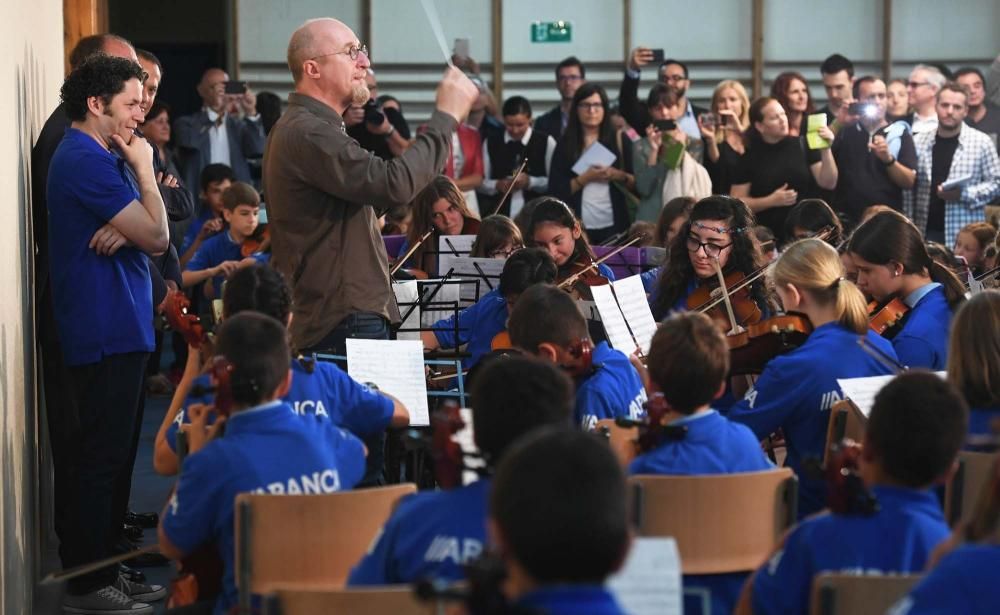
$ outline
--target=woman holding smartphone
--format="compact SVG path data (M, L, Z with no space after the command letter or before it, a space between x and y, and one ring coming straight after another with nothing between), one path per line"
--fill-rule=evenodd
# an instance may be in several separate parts
M711 105L711 113L699 116L699 126L705 147L703 163L711 178L714 194L728 194L732 183L732 174L745 150L743 135L749 124L748 110L750 105L747 93L740 82L733 80L724 80L718 84L713 93Z

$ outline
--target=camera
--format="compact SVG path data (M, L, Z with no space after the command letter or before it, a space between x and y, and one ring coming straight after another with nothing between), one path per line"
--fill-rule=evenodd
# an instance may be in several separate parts
M848 109L848 115L863 116L867 118L875 118L878 114L878 109L877 104L865 102L854 102L849 104Z
M246 93L247 89L247 85L246 81L226 81L224 84L224 93L228 95L241 95Z
M375 100L370 99L363 105L365 122L377 126L382 124L385 119L385 114L382 112L381 107Z
M653 124L658 130L663 131L671 131L676 129L677 125L675 120L665 119L667 120L654 120Z

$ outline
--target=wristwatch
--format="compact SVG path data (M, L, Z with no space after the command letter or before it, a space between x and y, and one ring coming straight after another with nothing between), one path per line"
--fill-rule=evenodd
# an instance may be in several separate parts
M390 123L390 128L388 132L384 133L383 137L387 138L391 136L395 131L396 130L395 126Z
M883 163L885 167L890 167L894 165L896 161L896 158L890 154L890 159L886 162Z

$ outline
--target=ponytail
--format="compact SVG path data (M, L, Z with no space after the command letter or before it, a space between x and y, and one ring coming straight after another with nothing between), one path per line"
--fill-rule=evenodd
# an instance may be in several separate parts
M841 277L837 282L835 304L835 309L838 315L838 321L842 326L859 334L864 334L869 326L869 320L867 302L862 292L853 282Z
M864 296L854 283L844 278L845 273L839 256L834 248L822 240L811 238L798 241L789 246L781 255L776 263L772 274L776 285L792 284L802 292L808 293L818 304L834 306L838 323L844 327L858 334L863 334L868 327L867 305Z
M932 280L942 284L947 301L950 307L953 312L966 300L966 287L952 270L937 261L932 261L929 270L929 274Z

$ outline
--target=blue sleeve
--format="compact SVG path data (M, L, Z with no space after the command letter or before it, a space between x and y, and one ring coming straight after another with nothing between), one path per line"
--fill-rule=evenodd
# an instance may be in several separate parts
M176 491L169 501L166 513L162 520L163 530L171 542L184 553L190 553L210 540L216 516L223 510L224 488L224 480L215 463L211 443L206 448L186 458L183 463ZM228 506L232 508L232 502L228 502Z
M649 270L640 274L640 279L647 294L651 294L655 291L656 281L662 269L662 265L657 267Z
M772 556L757 572L753 580L752 608L754 615L795 614L808 612L810 591L814 571L807 543L804 538L803 526L799 526L789 534L783 547Z
M210 405L214 403L214 394L210 393L200 395L195 395L189 394L185 399L180 410L166 432L166 441L170 449L176 453L176 435L179 429L182 424L190 424L190 419L187 413L187 408L194 404L208 404ZM197 387L208 387L212 385L207 374L201 374L192 383L192 388ZM215 417L214 413L210 413L208 417L207 424L214 424Z
M788 370L779 357L766 365L763 372L744 398L733 406L726 415L729 419L743 424L749 427L759 439L766 437L782 426L798 405L802 396L799 387L809 383L811 379L795 374L792 370Z
M911 368L932 368L937 364L935 351L933 345L924 339L907 335L900 334L893 338L892 345L900 362L905 365Z
M201 216L197 216L189 226L186 232L181 245L180 254L185 253L193 244L205 221Z
M455 315L451 316L434 323L433 328L434 334L442 348L455 348L468 342L478 324L480 317L480 312L484 310L484 303L491 298L487 294L474 304L465 308L458 312L458 335L455 334Z
M332 431L332 437L336 442L335 446L338 472L341 480L341 490L352 489L363 477L366 465L365 450L363 443L357 437L327 421Z
M265 264L269 263L271 254L268 252L259 252L252 255L257 263Z
M943 558L937 566L930 572L911 590L910 594L902 599L888 611L888 615L948 615L954 613L972 613L979 612L968 600L968 593L991 591L986 588L969 589L963 582L967 576L967 572L960 569L958 552L952 552Z
M397 569L395 555L397 538L401 529L400 519L403 508L401 503L392 514L378 534L364 557L351 571L347 581L347 586L375 586L395 584L402 582Z
M606 264L602 263L598 266L599 273L606 278L611 281L615 281L615 276L612 270Z
M606 395L592 387L585 387L577 391L576 410L576 418L579 425L586 430L593 429L597 420L612 418L616 416L613 405Z
M400 258L406 254L410 247L409 239L404 239L396 255L396 259ZM404 266L412 266L412 257Z
M185 271L201 271L218 265L217 257L215 254L215 247L217 243L214 239L219 236L217 235L203 242L187 264Z
M343 422L341 426L356 434L365 435L376 433L383 430L389 425L393 412L393 401L387 397L356 381L334 364L323 363L317 365L317 369L322 365L325 372L325 379L330 391L334 393L335 402L340 406Z
M138 197L134 188L126 182L114 159L95 155L93 156L82 156L75 159L76 172L71 176L75 178L71 189L83 207L105 221L109 221L134 200Z

